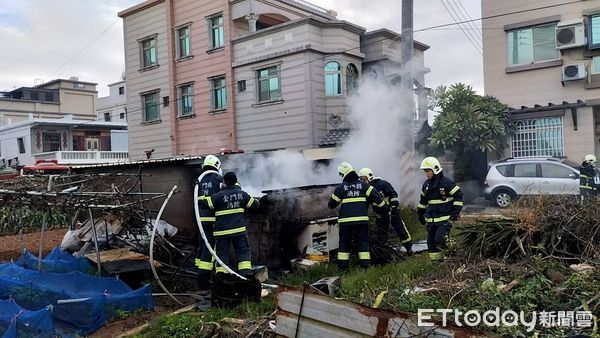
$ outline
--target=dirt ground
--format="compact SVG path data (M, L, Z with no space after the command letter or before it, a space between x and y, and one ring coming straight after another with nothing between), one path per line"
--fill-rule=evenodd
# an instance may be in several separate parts
M21 245L18 234L13 236L6 236L0 237L0 262L3 262L18 259L21 255ZM59 229L55 230L44 231L44 255L60 244L68 229ZM28 233L23 235L23 246L29 251L37 255L39 250L40 232L33 233Z

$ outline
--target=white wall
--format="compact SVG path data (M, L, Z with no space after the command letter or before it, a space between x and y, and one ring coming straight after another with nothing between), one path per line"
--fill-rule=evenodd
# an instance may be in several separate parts
M125 130L111 130L111 151L128 151L128 132Z
M28 125L22 127L0 132L0 159L4 159L7 164L10 159L19 158L19 164L26 165L31 165L36 163L32 155L32 141L30 126ZM23 138L25 149L25 153L20 155L17 138Z

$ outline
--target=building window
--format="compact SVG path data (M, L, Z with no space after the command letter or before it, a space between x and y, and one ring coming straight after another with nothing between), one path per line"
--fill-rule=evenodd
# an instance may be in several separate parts
M588 43L589 49L595 49L600 48L600 14L596 14L589 17L589 28L588 33L589 39Z
M600 56L596 56L592 58L592 62L591 73L594 74L600 74Z
M24 140L21 136L20 138L17 138L18 147L20 155L26 153L25 149Z
M219 78L211 79L211 110L213 111L227 109L227 104L226 81L224 76Z
M157 40L155 36L151 38L147 39L140 42L141 50L141 68L145 68L157 65Z
M111 114L110 112L106 112L105 114L104 112L104 121L106 122L110 122L111 120Z
M85 84L81 83L76 83L78 82L72 84L73 86L73 88L80 89L85 89Z
M516 132L512 139L512 157L518 157L553 156L559 157L563 156L563 117L548 117L544 118L523 120L518 120L515 122Z
M193 103L193 85L189 84L187 85L183 85L178 88L179 100L179 116L186 116L194 114Z
M219 48L224 46L224 34L223 17L224 16L221 15L210 18L208 21L209 26L210 46L208 46L212 49Z
M552 23L509 31L507 40L508 62L509 66L528 64L538 62L559 59L559 52L556 46L556 23Z
M123 86L122 86L118 88L118 91L119 95L124 95L125 91L125 87Z
M246 90L246 80L241 80L237 82L237 92L240 93L245 92Z
M120 120L125 119L125 113L123 112L122 111L119 115L119 118L122 119Z
M155 121L159 119L159 92L155 92L142 95L141 96L143 111L143 115L142 122L148 122Z
M354 64L350 63L346 68L346 95L350 95L354 94L357 90L358 86L358 70L356 66Z
M43 136L43 152L49 152L60 151L60 133L44 133Z
M176 48L177 58L182 58L187 57L191 55L190 38L190 25L176 29L176 44L177 44Z
M260 102L274 100L281 98L280 82L280 75L279 70L277 66L270 67L258 70L258 101Z
M324 68L325 74L325 90L326 96L332 96L341 95L341 71L340 64L337 62L333 61L326 64Z

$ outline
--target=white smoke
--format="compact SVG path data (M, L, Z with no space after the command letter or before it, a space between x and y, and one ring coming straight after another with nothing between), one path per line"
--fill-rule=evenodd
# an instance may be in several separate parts
M352 130L350 138L346 141L328 166L316 166L313 162L306 160L300 152L286 150L265 154L248 154L231 159L226 164L227 169L235 170L243 189L254 196L261 196L261 191L311 185L339 183L340 179L337 173L337 166L342 160L351 163L357 172L363 167L371 168L375 175L391 182L401 198L401 203L413 205L417 202L417 192L424 178L418 175L411 162L418 160L411 156L412 147L408 141L413 129L414 110L403 109L402 97L399 86L390 84L386 79L365 76L361 81L357 93L349 98L349 109L345 118Z

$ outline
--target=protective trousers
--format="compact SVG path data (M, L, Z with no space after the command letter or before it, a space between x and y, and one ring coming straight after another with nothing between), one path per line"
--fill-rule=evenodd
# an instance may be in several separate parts
M434 223L434 222L427 223L427 241L429 256L431 260L442 260L443 258L441 251L447 247L446 241L452 226L451 222L446 221Z
M402 219L399 208L391 208L389 215L385 214L383 215L377 215L376 221L377 229L377 236L378 240L382 242L386 242L388 238L389 232L389 225L391 224L403 244L410 242L411 236Z
M241 275L246 275L250 273L252 268L251 261L251 253L248 239L245 233L242 233L237 235L225 237L221 237L217 236L215 239L216 253L223 263L224 263L231 268L234 268L230 266L229 253L230 248L232 245L238 262L238 270ZM217 263L216 272L219 273L227 273L226 269Z
M351 244L354 239L356 247L358 251L359 263L362 267L368 267L370 262L369 241L368 223L364 223L360 224L341 224L339 231L338 266L342 269L348 269L349 265Z
M206 246L204 240L199 233L200 238L199 243L199 257L201 258L195 260L195 265L199 270L199 274L197 280L199 289L206 290L210 289L210 282L214 259L211 253ZM203 221L202 226L205 234L211 247L214 248L215 242L213 235L213 228L214 222Z
M594 195L594 191L589 189L581 189L580 187L580 201L579 201L582 206L586 206L589 205L591 199Z

